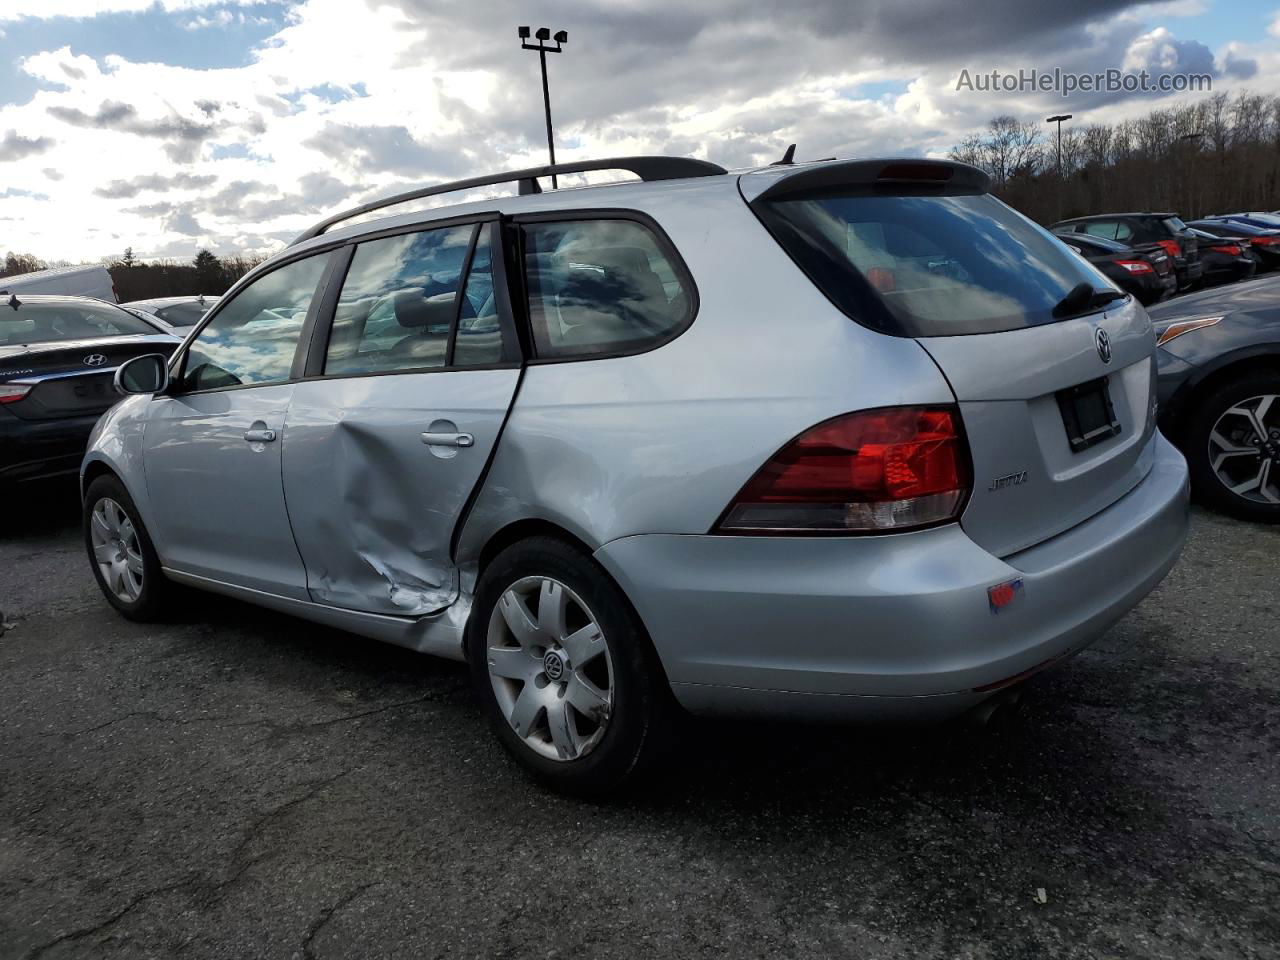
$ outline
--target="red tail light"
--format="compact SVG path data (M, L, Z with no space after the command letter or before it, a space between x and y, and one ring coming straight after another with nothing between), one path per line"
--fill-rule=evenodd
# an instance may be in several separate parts
M819 424L794 439L770 459L740 491L722 517L717 531L727 533L845 533L897 531L936 524L956 518L970 488L970 473L957 412L952 408L898 407L847 414Z
M1257 237L1249 238L1251 243L1256 246L1273 246L1280 245L1280 237L1271 237Z
M1146 274L1155 272L1151 264L1145 261L1122 260L1118 260L1114 262L1133 274Z
M1169 256L1177 258L1182 255L1182 250L1178 241L1173 239L1156 240L1156 244L1163 248Z
M24 398L31 389L31 385L9 383L11 384L0 384L0 404L6 404L16 402Z
M1242 252L1241 247L1234 245L1215 245L1209 247L1209 250L1215 252L1235 257L1240 256Z

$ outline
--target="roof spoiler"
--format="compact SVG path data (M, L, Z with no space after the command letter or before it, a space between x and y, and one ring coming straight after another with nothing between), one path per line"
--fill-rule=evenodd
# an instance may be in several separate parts
M904 190L956 194L984 193L990 191L990 177L979 168L960 162L916 157L843 161L805 167L777 176L762 175L762 179L769 178L757 195L748 199L753 201L781 199L845 188L864 189L870 193ZM753 176L743 177L744 192Z
M564 163L535 167L455 181L419 188L360 205L327 218L302 233L289 245L294 245L321 235L332 226L345 220L383 208L431 196L505 183L518 182L520 195L542 193L536 178L557 175L605 170L622 170L632 172L645 181L720 175L728 173L722 166L706 161L684 157L635 156Z

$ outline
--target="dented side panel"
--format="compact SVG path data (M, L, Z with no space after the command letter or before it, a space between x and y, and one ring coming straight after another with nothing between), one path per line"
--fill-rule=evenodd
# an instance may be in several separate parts
M490 456L515 392L520 370L512 369L439 371L299 382L287 415L283 455L285 498L298 549L306 566L308 592L315 603L411 618L432 614L452 604L459 595L458 574L449 558L453 529ZM424 441L424 433L435 439L462 433L472 437L470 446L454 446Z

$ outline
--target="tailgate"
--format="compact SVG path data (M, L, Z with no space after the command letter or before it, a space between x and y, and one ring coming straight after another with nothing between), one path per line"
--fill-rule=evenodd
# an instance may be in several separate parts
M1131 299L1099 313L1055 323L984 335L917 338L946 375L958 400L973 459L974 491L960 523L974 541L998 556L1006 556L1062 532L1103 510L1139 483L1151 466L1151 441L1154 431L1154 338L1146 313ZM1059 392L1103 380L1120 432L1082 449L1073 449ZM1098 330L1104 332L1111 359L1104 362L1098 343Z

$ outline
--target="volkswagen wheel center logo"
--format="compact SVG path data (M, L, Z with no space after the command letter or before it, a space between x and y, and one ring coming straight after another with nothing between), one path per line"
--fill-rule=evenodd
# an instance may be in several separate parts
M565 662L561 654L556 651L549 651L544 655L543 665L544 671L548 679L552 681L557 681L561 679L565 670Z
M1112 354L1109 337L1105 330L1098 328L1095 333L1095 344L1099 356L1104 363L1110 363L1112 358Z
M91 354L82 359L87 366L99 366L105 364L107 360L106 356L98 353Z

